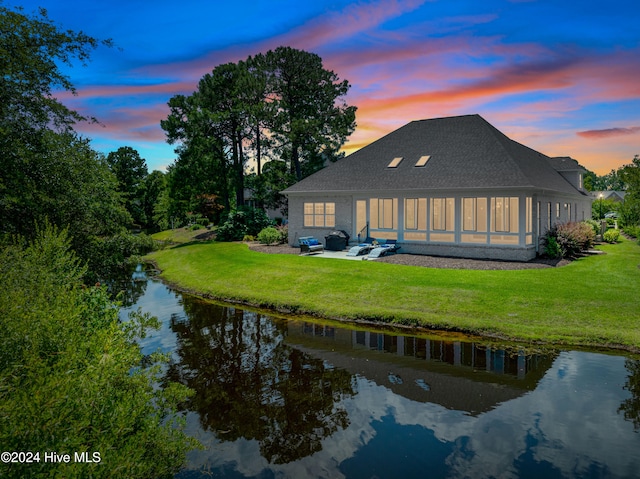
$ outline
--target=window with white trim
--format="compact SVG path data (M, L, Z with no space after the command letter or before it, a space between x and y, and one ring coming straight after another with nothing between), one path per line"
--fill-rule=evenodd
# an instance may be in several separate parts
M431 198L431 229L434 231L454 231L455 207L455 198Z
M427 198L406 198L404 208L405 220L404 224L405 230L419 230L426 231L426 220Z
M464 231L481 232L487 232L487 198L477 197L466 197L462 199L462 211L463 219L462 230Z
M335 227L335 202L304 202L304 227Z
M519 218L518 214L519 210L519 197L493 197L491 200L491 232L515 233L519 233Z

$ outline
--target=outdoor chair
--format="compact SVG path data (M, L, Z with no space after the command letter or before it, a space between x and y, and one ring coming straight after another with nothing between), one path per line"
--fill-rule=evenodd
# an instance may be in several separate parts
M324 247L316 238L310 237L301 237L299 240L300 250L300 254L308 254L320 252L320 253L324 252Z

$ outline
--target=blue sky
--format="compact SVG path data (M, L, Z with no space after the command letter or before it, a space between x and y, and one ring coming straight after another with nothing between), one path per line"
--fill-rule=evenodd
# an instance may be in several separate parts
M23 6L27 13L43 6L51 19L65 29L81 30L94 37L113 39L118 48L98 48L88 66L66 70L79 91L77 97L60 96L68 106L98 118L105 126L79 125L78 130L92 139L95 148L106 153L124 145L134 147L146 159L150 170L163 169L175 160L173 146L166 144L159 122L168 115L167 101L175 94L192 94L199 79L217 65L285 45L319 54L327 67L352 84L346 102L357 107L357 128L345 146L347 154L412 120L477 113L513 139L551 156L570 156L600 175L629 162L640 150L640 2L634 1L476 0L336 1L241 1L233 2L85 0L4 0L5 7Z

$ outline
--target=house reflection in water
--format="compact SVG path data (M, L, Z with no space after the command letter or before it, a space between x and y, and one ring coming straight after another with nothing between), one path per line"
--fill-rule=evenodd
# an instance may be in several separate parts
M334 366L364 377L390 389L395 393L415 401L435 403L450 409L463 411L475 415L491 410L499 404L521 396L535 388L559 353L552 350L534 354L516 349L497 349L481 344L460 340L438 339L390 334L383 332L343 329L316 323L290 321L287 330L287 343Z

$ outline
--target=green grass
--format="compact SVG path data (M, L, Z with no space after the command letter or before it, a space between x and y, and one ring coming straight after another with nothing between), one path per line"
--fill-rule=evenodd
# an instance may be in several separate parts
M599 247L608 254L586 257L559 268L506 271L487 271L436 269L378 263L374 261L351 261L256 253L239 243L195 243L155 252L147 257L159 266L165 280L183 289L211 298L235 301L276 310L343 320L368 320L466 332L509 339L560 344L624 347L635 350L640 349L640 245L623 239L619 244Z
M167 230L153 234L151 238L162 243L177 244L184 244L190 242L195 241L197 236L207 232L207 230L202 228L197 230L193 230L193 231L183 227L184 228L179 228Z

